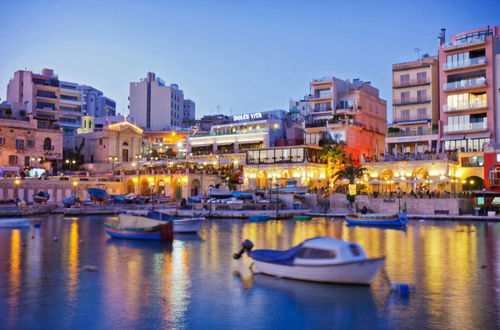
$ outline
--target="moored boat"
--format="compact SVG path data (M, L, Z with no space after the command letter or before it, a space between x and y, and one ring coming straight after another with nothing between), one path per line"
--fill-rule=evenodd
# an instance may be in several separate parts
M270 216L268 215L255 215L251 216L248 216L248 220L253 222L257 222L270 220Z
M312 219L312 217L307 215L295 215L294 217L293 215L293 220L298 221L307 221Z
M79 200L78 197L74 196L70 196L62 200L63 206L67 208L72 206L76 204Z
M286 183L285 187L282 187L268 190L270 194L273 194L280 193L287 194L291 193L292 194L297 194L302 195L308 192L309 190L309 186L298 186L297 184L297 180L292 178L286 181Z
M300 280L320 282L369 285L383 265L386 257L368 258L361 246L355 243L327 237L316 237L307 240L292 248L284 251L272 250L252 250L254 244L248 240L244 241L241 251L233 256L237 260L245 251L252 260L257 271L269 275Z
M9 227L13 228L20 227L29 227L30 225L30 219L28 218L8 218L4 219L0 219L0 227Z
M163 222L167 221L171 221L173 225L173 231L177 233L195 233L199 231L202 225L206 221L205 217L200 216L198 217L183 218L181 217L174 217L160 211L156 211L150 212L139 210L132 210L127 213L134 215L144 216L154 220Z
M361 214L357 213L350 215L345 216L346 222L350 224L359 225L389 226L403 226L407 224L408 220L405 210L396 214L389 215L385 214Z
M173 227L171 221L162 221L162 216L157 212L149 212L144 216L138 216L134 215L120 214L118 220L116 221L105 224L105 230L108 235L115 238L146 240L150 240L173 241Z
M40 191L39 192L33 195L32 197L34 202L37 203L45 203L50 199L50 195L48 192Z
M208 193L209 197L214 198L229 198L233 196L233 192L229 190L214 188L210 187L208 190Z
M87 191L92 201L105 201L108 199L108 195L106 191L106 190L98 188L89 188Z

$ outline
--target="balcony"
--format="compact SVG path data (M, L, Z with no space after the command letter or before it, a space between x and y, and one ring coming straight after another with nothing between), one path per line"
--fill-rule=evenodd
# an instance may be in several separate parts
M36 94L37 99L38 98L42 98L57 99L55 92L44 91L42 90L38 90Z
M396 132L389 132L387 133L387 137L400 137L417 136L434 135L438 134L438 129L436 128L432 129L428 128L429 129L417 130L402 131Z
M394 81L393 84L393 88L401 88L417 86L426 85L431 83L430 79L411 79L413 80L403 81Z
M443 111L446 112L456 112L469 110L473 110L487 108L487 103L484 99L484 101L478 101L465 103L461 103L456 105L451 105L445 104L443 107Z
M469 123L459 124L455 124L445 125L443 129L444 132L447 133L460 132L475 131L486 130L488 129L486 120L482 122Z
M442 46L443 51L449 51L458 49L466 47L476 46L477 45L486 44L485 37L483 36L478 36L470 38L469 38L450 43L447 44Z
M431 102L430 97L426 96L422 97L416 97L401 99L394 99L393 102L393 106L408 105L414 104L429 103Z
M488 62L486 62L486 57L479 57L475 58L471 58L463 61L451 62L443 64L443 70L446 71L464 68L484 65Z
M410 115L406 116L400 114L396 114L393 119L394 124L395 123L402 122L414 122L425 121L429 121L431 120L430 115L426 114L418 115L419 114L414 115Z
M481 77L479 78L464 80L462 80L443 84L443 90L448 91L452 91L469 88L481 87L486 86L487 82L485 77Z
M320 93L315 93L315 94L311 96L311 100L327 99L332 98L332 94L331 91L326 92Z

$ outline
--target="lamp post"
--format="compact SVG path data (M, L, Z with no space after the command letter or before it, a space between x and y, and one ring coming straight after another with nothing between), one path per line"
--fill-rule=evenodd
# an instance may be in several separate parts
M277 199L276 204L276 219L280 218L279 217L279 188L280 186L277 182L275 186L276 188Z
M401 212L401 204L400 206L401 198L401 189L399 186L397 190L398 194L398 213Z
M73 184L72 182L74 189L74 196L77 197L77 189L78 183L77 181L73 181Z
M118 157L116 156L109 156L109 159L112 165L112 176L114 176L114 171L116 162L118 161Z

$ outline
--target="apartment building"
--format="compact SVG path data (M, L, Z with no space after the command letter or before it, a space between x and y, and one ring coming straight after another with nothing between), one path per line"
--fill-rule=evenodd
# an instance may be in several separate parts
M481 28L460 33L452 36L449 43L445 43L445 29L441 30L439 51L440 73L440 112L442 128L440 136L441 146L444 150L482 151L487 142L500 140L500 98L499 94L500 72L500 26Z
M94 104L90 102L90 98L86 98L86 91L94 88L87 86L78 84L73 82L61 81L52 69L45 69L39 74L24 70L19 70L14 73L14 77L9 81L7 89L7 100L12 106L14 115L21 113L31 113L37 121L38 128L45 128L49 129L58 127L62 127L65 134L73 134L77 129L81 127L81 116L85 113L85 109L95 108ZM110 104L115 105L114 101L101 95Z
M345 144L347 153L354 162L360 162L363 157L371 157L382 151L384 147L387 124L387 118L386 101L379 97L379 90L370 83L355 79L351 82L332 77L328 78L316 79L310 82L311 91L308 97L310 106L304 137L306 145L318 145L324 140Z
M147 130L163 130L172 127L182 127L184 119L188 121L195 118L195 103L190 100L184 99L184 94L177 84L166 85L164 81L152 72L148 72L147 77L138 82L130 82L129 112L132 119L137 125Z
M434 151L438 148L439 137L438 133L439 111L439 72L438 57L424 55L420 60L394 64L392 68L392 88L393 92L392 121L388 130L386 141L387 150L392 153L408 153Z
M30 113L26 115L22 112L15 116L9 103L5 103L0 104L0 176L18 176L22 171L35 168L44 169L53 174L57 173L57 168L60 164L62 159L62 135L60 127L40 127Z

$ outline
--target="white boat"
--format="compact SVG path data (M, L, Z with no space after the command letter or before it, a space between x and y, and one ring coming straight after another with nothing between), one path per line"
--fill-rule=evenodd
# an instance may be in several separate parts
M232 197L233 193L232 191L224 189L220 189L211 187L208 189L208 193L209 197L214 198L228 198Z
M29 227L30 225L30 219L28 218L10 218L8 219L0 219L0 227Z
M355 243L327 237L317 237L305 241L291 249L283 251L273 250L256 250L252 251L253 243L247 239L243 244L243 249L233 257L237 260L245 251L252 260L255 267L258 272L274 276L293 279L319 282L369 285L383 265L386 257L368 258L362 247Z
M271 194L282 193L286 194L287 193L300 194L304 194L308 192L309 188L309 186L298 186L297 184L297 180L295 179L287 179L285 187L281 187L273 189L268 190Z
M172 219L174 232L179 233L195 233L199 231L201 227L201 225L207 220L203 217L194 217L192 218L174 218Z

